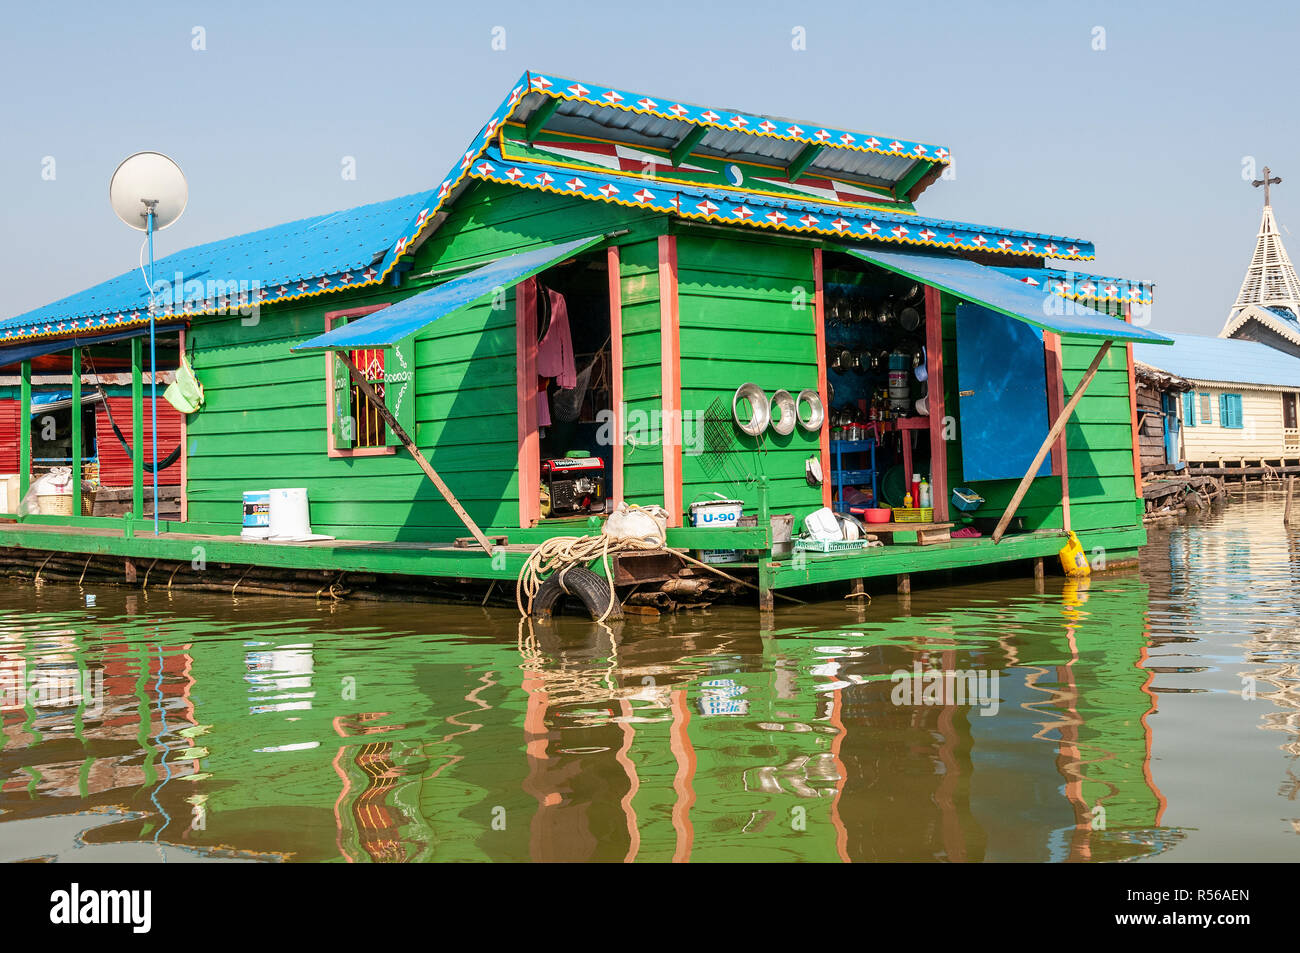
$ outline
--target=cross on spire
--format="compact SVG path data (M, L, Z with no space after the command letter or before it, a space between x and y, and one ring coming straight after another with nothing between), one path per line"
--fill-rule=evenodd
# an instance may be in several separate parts
M1252 181L1252 187L1258 187L1263 186L1265 199L1264 203L1266 207L1270 205L1270 188L1271 184L1280 184L1282 180L1280 177L1270 177L1270 168L1266 166L1263 170L1264 178Z

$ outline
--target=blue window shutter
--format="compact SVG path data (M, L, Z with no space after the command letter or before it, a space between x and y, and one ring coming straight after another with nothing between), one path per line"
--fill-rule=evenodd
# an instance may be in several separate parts
M1184 423L1188 427L1196 427L1196 421L1195 392L1189 391L1182 394Z
M1231 424L1227 394L1219 394L1219 414L1220 426L1226 428L1230 428Z
M1242 398L1240 394L1231 394L1226 396L1228 397L1228 406L1231 417L1231 426L1235 429L1243 429Z

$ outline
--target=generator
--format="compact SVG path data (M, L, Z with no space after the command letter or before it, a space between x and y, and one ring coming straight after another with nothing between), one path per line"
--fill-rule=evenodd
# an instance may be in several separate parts
M541 477L544 489L549 500L551 514L562 514L590 512L593 503L603 499L604 461L597 456L545 459L541 461Z

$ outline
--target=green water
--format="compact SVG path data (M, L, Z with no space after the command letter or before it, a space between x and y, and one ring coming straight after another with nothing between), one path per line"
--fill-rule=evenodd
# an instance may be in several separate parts
M731 860L887 861L1292 860L1300 856L1300 596L1300 545L1282 529L1279 500L1255 494L1196 525L1152 532L1140 570L1106 574L1077 585L1058 577L986 581L895 596L877 581L869 607L838 601L779 612L769 632L750 609L709 610L606 629L572 619L529 630L507 612L454 607L215 597L7 582L0 597L0 694L5 694L0 782L0 859L250 861ZM930 671L971 673L944 685Z

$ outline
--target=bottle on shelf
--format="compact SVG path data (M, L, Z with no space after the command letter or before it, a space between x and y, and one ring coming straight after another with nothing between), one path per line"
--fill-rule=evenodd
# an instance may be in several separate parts
M920 493L919 506L923 508L933 507L932 488L928 480L923 478L920 484Z
M910 490L905 494L904 501L904 508L909 509L913 508L913 497Z
M920 485L921 479L919 473L913 473L910 486L911 496L914 501L914 505L921 506L920 499Z

